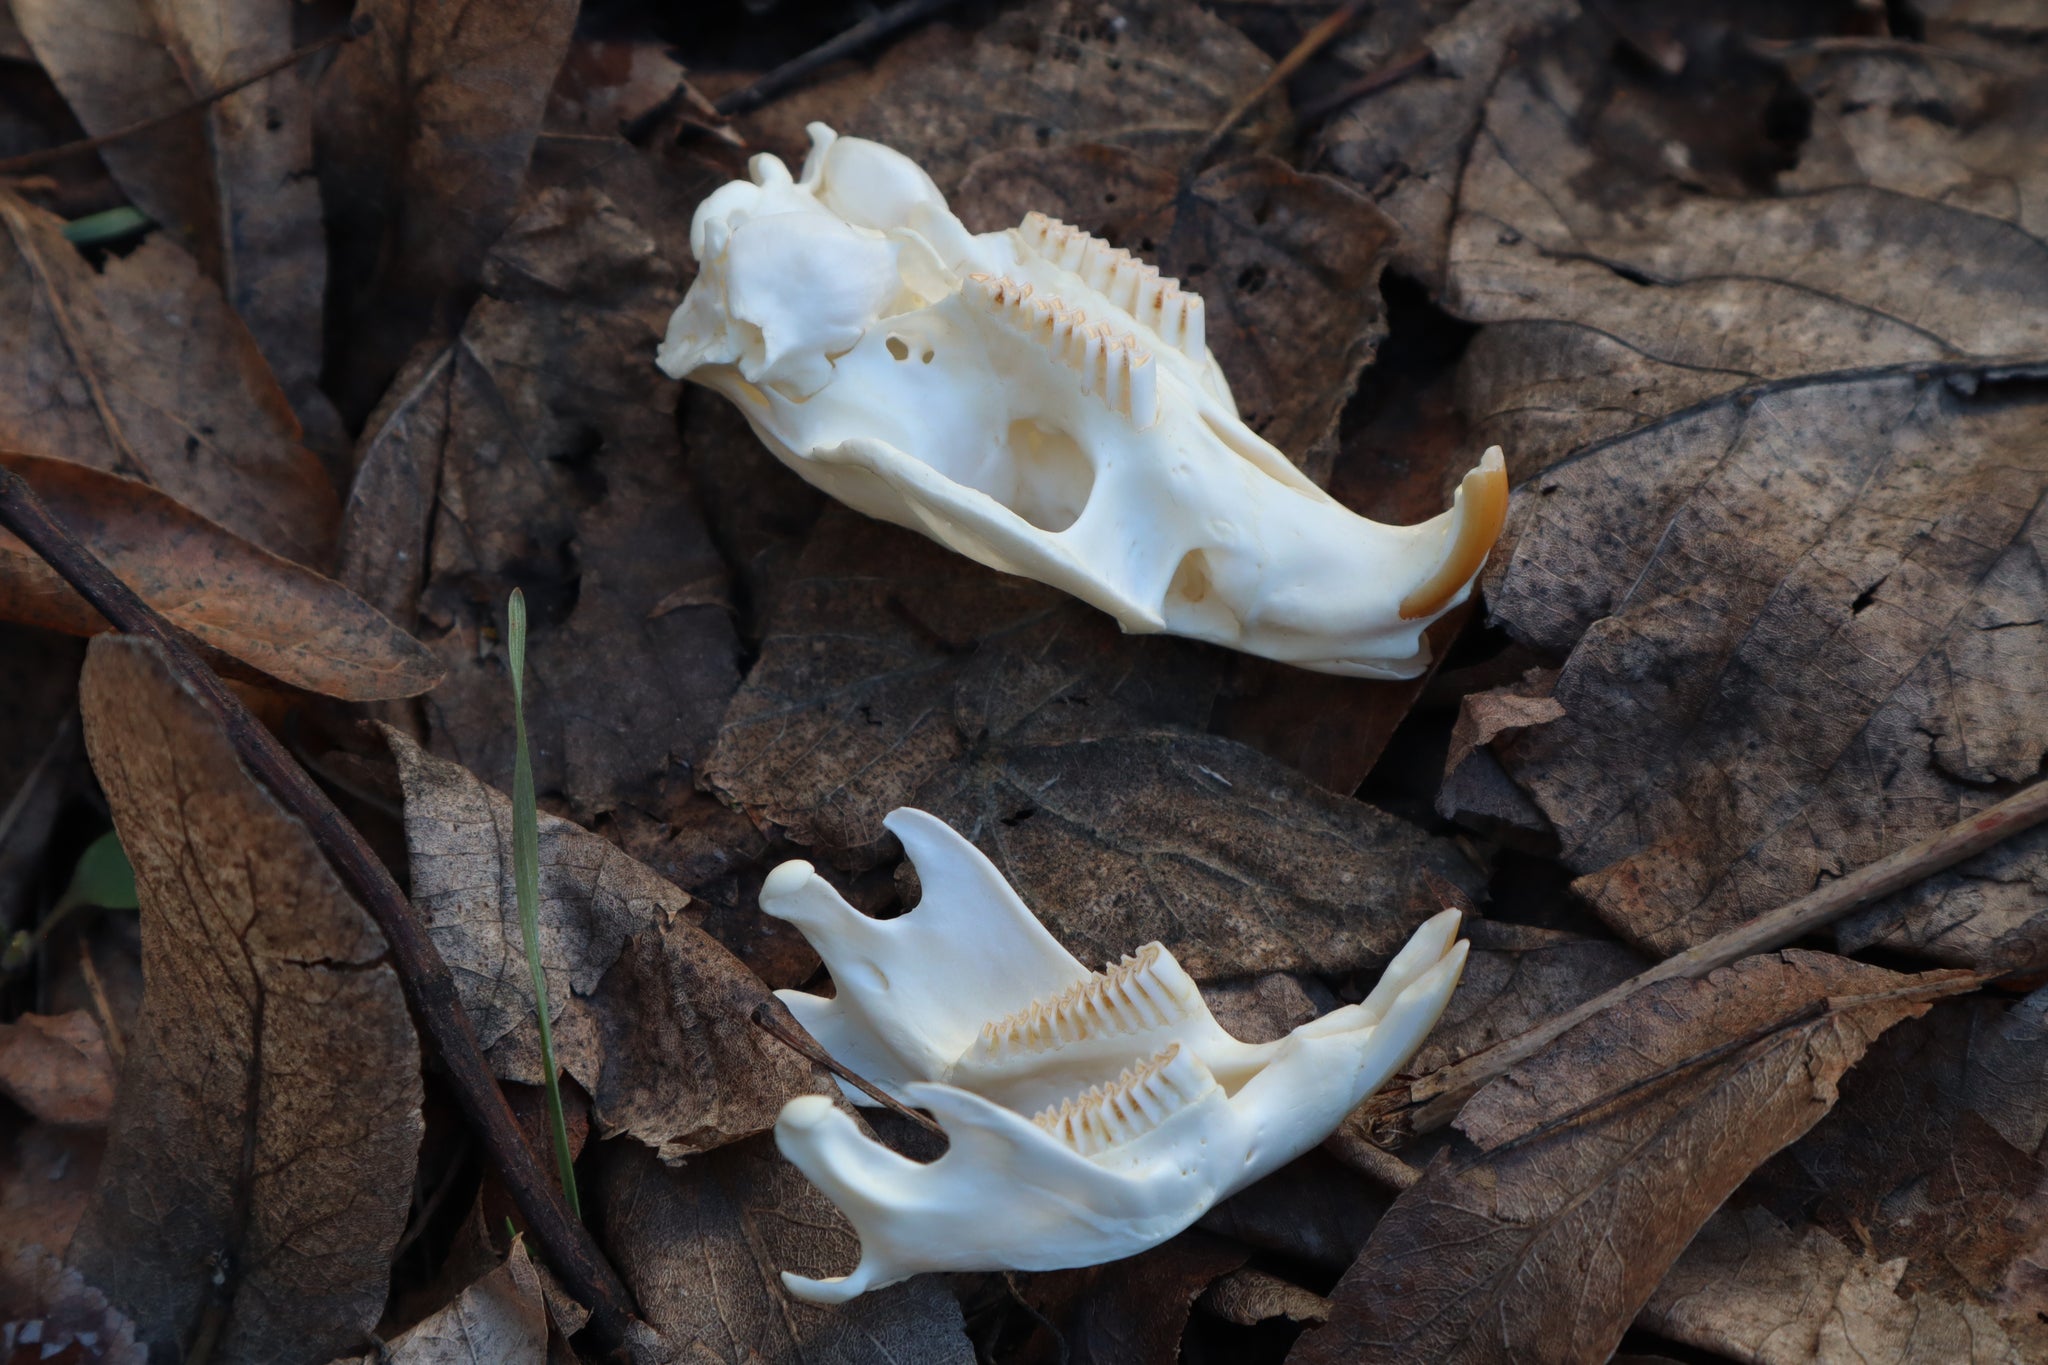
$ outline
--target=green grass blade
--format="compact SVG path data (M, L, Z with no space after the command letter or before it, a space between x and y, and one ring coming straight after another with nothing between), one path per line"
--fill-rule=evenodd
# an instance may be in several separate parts
M523 686L527 624L523 593L515 588L509 599L509 656L514 705L515 761L513 784L514 860L515 886L525 952L534 983L547 1108L561 1183L570 1212L580 1220L581 1211L554 1055L548 993L539 944L537 806L524 717Z

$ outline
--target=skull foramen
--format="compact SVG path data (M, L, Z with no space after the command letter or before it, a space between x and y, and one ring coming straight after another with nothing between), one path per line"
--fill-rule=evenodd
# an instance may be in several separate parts
M1014 230L970 235L916 163L888 148L811 124L813 144L799 181L772 155L752 159L752 181L727 184L699 205L690 238L701 272L672 319L657 361L670 376L694 378L733 400L768 447L806 479L854 509L922 532L983 564L1057 586L1114 615L1127 631L1180 633L1322 672L1385 678L1416 677L1429 663L1422 631L1466 595L1505 519L1508 481L1497 446L1463 480L1450 511L1414 527L1391 527L1351 514L1240 420L1226 381L1204 342L1202 300L1128 253L1035 212Z

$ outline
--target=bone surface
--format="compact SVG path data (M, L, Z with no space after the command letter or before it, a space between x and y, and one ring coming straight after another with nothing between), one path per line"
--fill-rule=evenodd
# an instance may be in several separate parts
M859 511L917 530L988 566L1053 584L1114 615L1126 631L1188 635L1321 672L1390 678L1416 677L1429 663L1423 630L1466 596L1505 520L1508 482L1499 448L1489 449L1440 517L1412 527L1385 526L1350 513L1240 420L1226 380L1206 345L1203 300L1129 253L1037 212L1009 230L970 235L921 168L892 149L811 124L812 148L798 179L773 155L755 156L750 177L708 195L694 216L690 240L700 273L670 323L657 363L731 398L766 445L807 480Z
M848 1216L862 1241L859 1264L842 1278L782 1277L795 1296L830 1304L926 1271L1072 1268L1132 1255L1175 1235L1220 1201L1312 1148L1414 1055L1450 1000L1467 955L1453 910L1420 925L1365 1001L1333 1011L1274 1043L1244 1044L1218 1025L1193 982L1160 943L1149 944L1100 972L1090 972L1060 946L975 846L926 812L900 808L885 820L916 867L923 895L915 910L883 922L853 909L804 861L781 864L762 886L761 908L798 926L826 963L837 993L830 999L787 989L776 994L835 1060L939 1121L950 1143L938 1161L920 1165L877 1143L825 1096L802 1096L785 1105L775 1129L778 1148ZM854 1104L873 1100L848 1086Z

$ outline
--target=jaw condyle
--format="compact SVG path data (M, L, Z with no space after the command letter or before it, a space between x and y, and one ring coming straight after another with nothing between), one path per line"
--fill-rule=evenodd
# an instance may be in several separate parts
M1226 380L1206 345L1203 300L1127 252L1036 212L1012 230L970 235L919 166L886 147L810 125L813 146L798 180L772 155L754 157L750 180L725 185L699 205L690 238L701 272L671 322L657 360L667 373L704 383L736 402L764 443L801 475L850 507L919 531L984 564L1052 584L1114 615L1127 631L1188 635L1319 671L1386 678L1415 677L1429 662L1421 632L1466 596L1505 520L1508 481L1497 446L1463 480L1447 513L1411 528L1374 523L1345 509L1240 420Z
M1448 1002L1467 955L1451 910L1419 927L1366 1000L1331 1012L1273 1043L1245 1044L1224 1031L1173 956L1156 942L1092 974L1059 945L977 848L928 813L901 808L886 819L917 869L923 894L915 910L879 921L851 908L806 862L783 863L762 886L761 908L798 926L830 969L837 995L776 994L835 1060L939 1121L950 1143L939 1160L920 1164L879 1145L825 1096L801 1096L785 1105L775 1129L779 1149L845 1213L862 1240L858 1267L839 1279L783 1278L793 1294L815 1302L838 1302L927 1270L1061 1269L1131 1256L1176 1234L1217 1202L1314 1147L1416 1052Z

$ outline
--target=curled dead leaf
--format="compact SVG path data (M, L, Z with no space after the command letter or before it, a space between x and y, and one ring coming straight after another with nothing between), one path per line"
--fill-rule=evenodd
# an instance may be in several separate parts
M241 538L148 485L74 462L0 450L0 463L25 478L41 499L113 572L160 612L201 642L295 687L352 701L413 696L435 687L443 668L425 647L335 581ZM0 530L0 618L83 636L108 629L105 621L40 558L10 534Z
M402 990L376 926L343 888L310 833L247 773L219 725L174 675L157 645L137 637L101 636L90 647L80 689L88 749L135 873L143 938L144 1005L124 1066L100 1182L74 1241L71 1262L131 1318L154 1351L181 1352L206 1335L222 1360L321 1359L357 1344L383 1311L394 1245L406 1221L422 1124L419 1049Z

